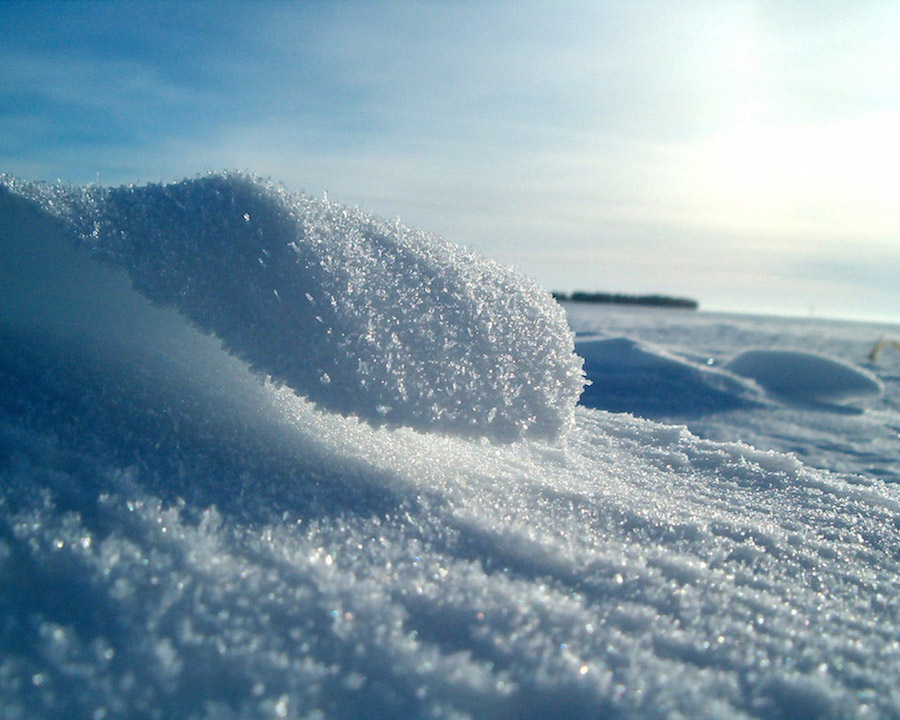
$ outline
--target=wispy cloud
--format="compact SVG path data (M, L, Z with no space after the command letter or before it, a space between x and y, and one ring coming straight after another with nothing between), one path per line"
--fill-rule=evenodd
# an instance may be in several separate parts
M893 129L900 114L900 21L892 3L761 4L537 2L518 3L162 3L4 3L0 8L0 28L8 39L0 50L0 165L23 176L114 183L178 178L211 169L246 169L389 216L396 216L515 264L551 287L601 286L704 294L735 303L733 291L783 284L802 253L816 252L816 240L888 248L900 229L892 172L900 157Z

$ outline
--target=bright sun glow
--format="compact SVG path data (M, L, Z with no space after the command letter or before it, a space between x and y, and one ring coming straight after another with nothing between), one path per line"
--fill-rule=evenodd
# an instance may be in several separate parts
M879 242L894 240L900 219L900 182L895 175L900 158L900 139L896 132L898 114L875 117L811 127L747 125L739 127L685 151L685 172L691 186L682 190L700 215L699 222L731 228L752 227L778 234L804 234L813 232L823 237L852 233Z

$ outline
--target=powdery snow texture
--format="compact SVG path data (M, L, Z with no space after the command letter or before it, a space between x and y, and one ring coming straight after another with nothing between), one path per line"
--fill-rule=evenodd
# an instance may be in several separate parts
M538 430L551 435L567 424L580 378L568 335L534 287L466 253L406 230L369 224L353 211L290 196L257 181L217 176L174 186L114 191L39 190L44 217L68 218L69 231L128 271L143 291L178 308L275 376L288 376L315 401L266 381L172 312L131 308L132 344L116 344L115 334L63 333L29 315L7 307L0 328L0 717L7 718L518 718L888 718L900 715L900 497L893 486L872 481L865 488L778 453L700 439L685 429L579 407L565 441L492 442L418 429L436 427L505 438ZM442 375L410 341L429 336L434 357L461 366ZM647 349L614 342L605 357L637 354L659 369ZM386 418L411 427L379 427L377 406L390 397ZM424 381L445 390L436 410L426 401ZM453 405L479 391L487 394L478 411ZM0 225L24 236L25 215ZM145 322L163 326L170 345L146 329ZM123 288L110 281L106 298L119 299ZM75 283L67 302L90 288ZM195 237L206 221L219 230ZM706 380L688 372L686 388ZM4 212L25 212L22 205L5 203ZM371 323L374 341L357 337Z
M584 380L564 313L548 294L531 281L472 252L396 222L384 222L338 204L289 193L271 183L247 176L221 174L165 185L71 188L23 183L6 177L0 187L34 201L95 255L126 269L137 289L156 303L174 306L204 331L215 333L227 348L252 366L327 408L377 422L509 439L524 436L554 438L569 427Z

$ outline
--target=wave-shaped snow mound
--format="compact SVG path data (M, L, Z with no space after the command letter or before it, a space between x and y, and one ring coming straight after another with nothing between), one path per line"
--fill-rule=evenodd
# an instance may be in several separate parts
M624 337L605 337L590 336L576 338L576 350L584 359L584 369L590 383L580 398L581 405L618 412L627 412L646 418L661 418L679 415L698 415L754 406L760 399L761 393L743 380L713 367L702 366L671 354L654 345Z
M49 186L0 177L0 187L37 202L44 212L62 221L67 233L98 256L126 269L136 289L157 303L176 307L200 328L217 335L229 351L323 407L371 421L504 439L523 437L554 438L573 423L575 404L583 386L583 375L563 309L532 280L435 236L328 201L292 193L270 182L241 174L211 174L171 184L112 188Z
M820 355L790 350L748 350L735 356L724 366L731 372L751 379L767 391L786 398L818 403L835 404L880 395L884 389L878 379L863 370L841 361Z

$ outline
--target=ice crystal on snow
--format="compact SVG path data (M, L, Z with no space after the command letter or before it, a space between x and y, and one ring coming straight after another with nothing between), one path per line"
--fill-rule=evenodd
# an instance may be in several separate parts
M220 337L225 347L256 368L329 409L376 421L507 439L525 436L553 438L568 428L584 381L563 312L547 293L530 280L475 253L398 222L386 222L333 202L290 193L271 183L246 175L215 174L171 184L113 188L65 188L8 182L18 193L32 198L96 254L127 270L138 290L156 302L176 307L199 327Z

